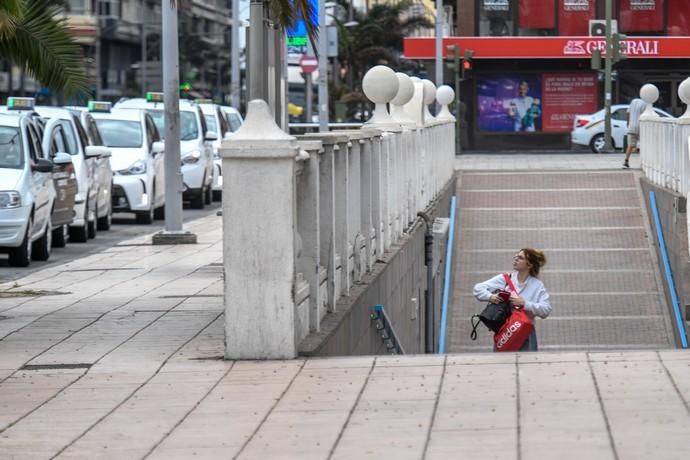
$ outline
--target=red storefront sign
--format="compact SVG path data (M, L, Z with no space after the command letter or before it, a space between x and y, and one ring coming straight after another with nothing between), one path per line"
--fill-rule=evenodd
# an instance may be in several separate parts
M542 0L519 0L519 21L518 23L520 28L535 29L553 29L555 26L555 5L554 1L546 2Z
M444 55L449 56L447 45L458 45L461 56L465 50L474 50L474 59L514 59L518 58L533 59L573 58L582 59L590 58L593 49L605 50L605 39L596 37L449 37L443 39ZM690 37L630 37L626 40L628 57L632 59L639 58L690 58ZM433 59L435 55L435 38L404 38L404 55L406 59Z
M663 31L664 25L664 0L619 0L618 15L618 21L620 32L659 32Z
M572 130L574 117L576 113L592 113L598 109L598 88L597 75L593 73L543 73L542 78L542 105L543 109L542 120L542 132L568 132Z
M559 8L559 33L561 36L580 35L589 35L589 20L595 18L595 0L558 0Z

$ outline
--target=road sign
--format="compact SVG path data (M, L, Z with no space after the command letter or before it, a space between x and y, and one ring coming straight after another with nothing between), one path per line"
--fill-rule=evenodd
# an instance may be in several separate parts
M300 61L300 65L303 73L309 74L317 70L318 66L318 59L314 56L303 55Z

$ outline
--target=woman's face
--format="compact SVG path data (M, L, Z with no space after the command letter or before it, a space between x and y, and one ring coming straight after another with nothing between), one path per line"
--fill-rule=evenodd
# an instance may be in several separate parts
M513 261L513 269L517 271L522 271L527 270L529 269L529 265L527 261L526 257L523 251L520 251L514 256Z

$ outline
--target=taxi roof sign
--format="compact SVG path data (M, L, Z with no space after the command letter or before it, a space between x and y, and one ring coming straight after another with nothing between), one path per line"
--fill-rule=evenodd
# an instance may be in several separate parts
M146 94L146 98L147 102L163 102L164 98L164 93L158 92L147 92Z
M212 104L213 102L213 100L208 98L196 98L194 102L198 104Z
M112 103L105 101L88 101L88 108L89 112L93 112L110 113L112 108Z
M9 97L7 103L7 108L10 110L30 110L34 108L35 104L35 99L30 97Z

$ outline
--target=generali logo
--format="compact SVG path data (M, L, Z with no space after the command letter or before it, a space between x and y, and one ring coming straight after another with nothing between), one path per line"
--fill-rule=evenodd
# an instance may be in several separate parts
M592 39L588 40L568 40L565 45L563 51L563 55L574 56L590 56L593 50L597 49L601 51L603 57L606 55L606 41L603 39ZM659 56L659 40L641 40L629 39L625 41L625 54L629 56Z

